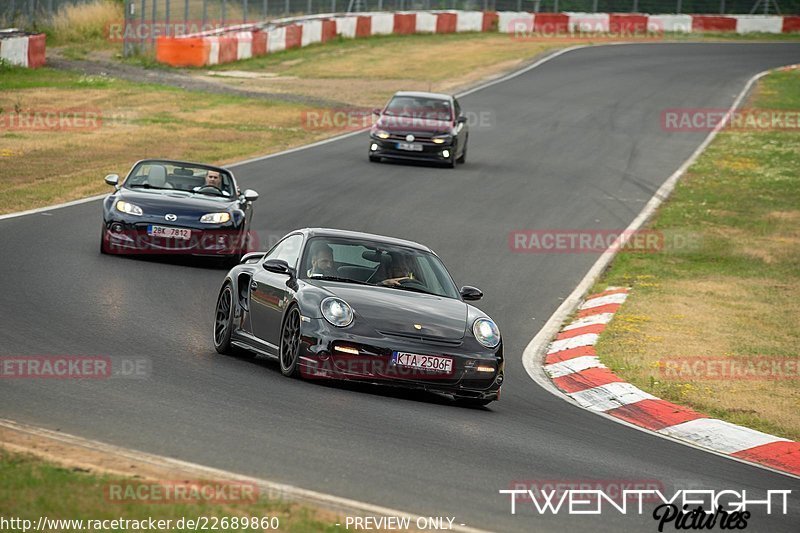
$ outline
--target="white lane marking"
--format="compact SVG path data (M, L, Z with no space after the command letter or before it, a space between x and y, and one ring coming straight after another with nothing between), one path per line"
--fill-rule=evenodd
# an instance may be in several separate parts
M605 411L626 405L632 404L647 399L656 399L655 397L645 392L629 383L621 382L613 382L608 384L568 394L582 406L593 411Z
M693 442L653 431L583 405L570 395L564 393L554 385L544 371L543 366L545 355L549 353L548 347L566 319L577 307L611 262L623 243L613 243L596 261L578 284L528 344L525 349L522 356L523 367L534 382L545 390L565 401L593 411L611 421L645 433L659 435L668 440L711 453L738 462L797 479L799 476L703 447ZM782 66L759 73L751 77L728 109L726 116L672 175L663 183L622 234L623 238L640 228L646 221L650 219L656 210L671 193L677 182L714 139L731 114L739 107L756 82L771 72L781 70ZM636 43L621 43L608 46L623 46Z
M80 199L68 202L45 207L37 208L24 211L0 215L0 220L19 217L27 215L39 213L72 206L99 200L108 196L109 193L94 196Z
M568 331L580 328L594 325L607 324L610 322L613 317L614 313L598 313L600 314L592 315L578 319L563 328L562 331Z
M700 446L725 453L733 453L769 443L788 440L720 420L708 418L699 418L661 429L658 433L666 434L684 440L690 441Z
M557 378L591 368L605 368L597 356L582 356L575 358L543 366L545 371L551 378Z
M257 478L238 474L189 462L130 449L80 437L59 431L57 432L5 419L0 419L0 426L45 438L51 439L103 453L107 455L150 464L162 468L179 469L181 474L199 479L235 481L255 484L260 488L260 493L301 503L323 507L344 514L367 514L377 516L393 516L408 517L414 521L419 515L358 501ZM482 533L483 530L455 524L451 530L473 533Z
M595 345L599 337L597 334L589 333L565 339L557 340L552 342L548 351L548 354L550 354L579 347Z
M594 298L587 300L578 308L581 310L590 309L610 304L622 304L627 298L627 293L617 293Z

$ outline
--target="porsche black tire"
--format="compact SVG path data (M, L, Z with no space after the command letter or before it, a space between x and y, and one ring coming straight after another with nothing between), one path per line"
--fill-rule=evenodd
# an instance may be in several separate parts
M280 366L281 372L284 376L291 377L297 377L300 375L299 364L300 340L300 313L297 306L292 306L286 313L281 330L279 353Z
M220 292L215 310L215 314L213 338L214 346L216 351L221 354L233 354L234 350L231 344L231 335L233 327L233 317L234 303L232 285L228 280L224 285Z

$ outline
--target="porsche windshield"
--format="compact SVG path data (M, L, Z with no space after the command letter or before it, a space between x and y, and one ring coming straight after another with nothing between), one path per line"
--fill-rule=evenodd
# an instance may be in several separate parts
M164 161L146 161L138 164L129 175L124 184L126 188L141 190L159 190L182 191L212 197L229 199L235 196L232 177L223 170L211 169L203 167Z
M386 287L452 298L459 298L459 294L453 281L442 263L433 253L379 242L333 237L316 237L310 239L305 249L300 271L302 277L308 279L324 279Z

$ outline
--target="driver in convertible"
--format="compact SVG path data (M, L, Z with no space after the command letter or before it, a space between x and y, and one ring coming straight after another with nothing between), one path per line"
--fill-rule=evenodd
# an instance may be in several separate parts
M223 183L222 177L218 171L213 170L209 170L206 175L205 180L204 187L213 187L217 189L225 196L230 196L229 192L225 190ZM197 191L202 188L202 187L195 187L194 190Z
M311 269L308 270L307 277L332 276L336 276L338 272L334 269L333 252L331 247L326 244L322 244L313 249L311 257Z
M391 264L387 270L387 278L380 282L381 285L396 286L400 285L404 281L416 279L413 272L405 255L393 255Z

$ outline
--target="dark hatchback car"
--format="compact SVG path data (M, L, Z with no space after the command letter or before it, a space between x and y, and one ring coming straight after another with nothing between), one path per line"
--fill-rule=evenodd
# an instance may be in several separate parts
M252 214L252 204L259 196L254 190L241 192L232 173L228 169L202 164L168 160L143 160L136 163L122 183L116 173L106 176L105 181L116 188L104 201L100 252L108 254L185 254L228 258L237 262L249 249L251 236L249 231Z
M463 404L484 405L499 398L504 369L503 349L499 329L490 317L469 303L483 296L474 286L458 289L440 259L427 247L410 241L350 231L314 228L295 231L283 238L268 252L250 253L227 274L220 291L215 312L213 342L219 354L242 349L278 359L282 374L313 379L338 379L422 389L450 395Z
M377 109L372 112L379 116L377 121L370 130L369 151L369 161L377 162L384 158L436 162L454 168L457 162L462 163L466 161L468 139L469 135L467 120L458 100L454 96L443 94L423 92L404 92L397 92L382 110Z

